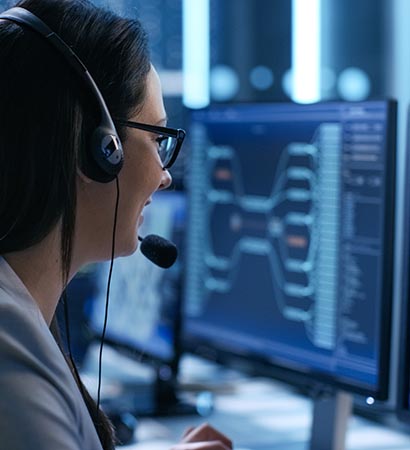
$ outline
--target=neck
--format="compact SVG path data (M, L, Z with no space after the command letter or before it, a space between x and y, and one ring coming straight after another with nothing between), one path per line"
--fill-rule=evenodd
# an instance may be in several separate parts
M60 227L56 227L47 237L38 244L24 250L3 255L5 259L21 280L37 304L47 324L50 325L63 289L62 266L60 244Z

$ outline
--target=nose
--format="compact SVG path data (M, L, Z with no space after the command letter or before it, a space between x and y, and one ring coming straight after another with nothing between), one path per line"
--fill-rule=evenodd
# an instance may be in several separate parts
M159 186L158 190L162 190L166 189L171 185L172 181L172 177L168 170L167 171L166 169L162 171L161 182Z

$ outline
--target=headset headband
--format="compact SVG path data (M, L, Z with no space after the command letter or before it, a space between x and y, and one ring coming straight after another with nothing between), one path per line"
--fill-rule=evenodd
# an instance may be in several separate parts
M5 20L26 26L42 36L63 56L78 75L82 78L93 93L97 101L101 115L100 123L93 133L91 145L91 152L89 151L86 156L84 165L82 169L87 176L96 181L103 182L107 182L112 181L119 172L123 164L123 149L112 119L102 95L95 82L85 66L80 59L68 45L40 19L35 15L26 9L19 7L14 7L0 14L0 21Z

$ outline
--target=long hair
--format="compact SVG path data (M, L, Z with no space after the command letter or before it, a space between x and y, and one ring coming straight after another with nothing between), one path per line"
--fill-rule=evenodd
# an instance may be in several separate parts
M0 254L23 250L41 241L58 223L61 227L61 273L64 287L68 281L75 225L77 171L87 151L92 131L99 123L99 110L93 95L63 57L42 37L26 27L0 21ZM103 95L112 117L129 118L142 107L145 96L146 78L151 67L146 34L138 21L119 17L110 11L96 7L86 0L22 0L16 5L26 8L38 16L70 46L85 64ZM108 421L100 414L100 423L95 423L103 447L107 450L113 448L113 440ZM84 397L93 419L95 406L87 392ZM126 140L126 131L116 124L120 139Z

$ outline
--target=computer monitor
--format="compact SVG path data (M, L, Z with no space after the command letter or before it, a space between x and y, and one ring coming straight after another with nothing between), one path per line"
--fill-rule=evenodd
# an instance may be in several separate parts
M176 394L176 378L180 355L179 340L182 291L183 244L185 221L185 194L181 191L161 191L154 194L152 203L144 211L144 221L138 232L142 236L156 234L174 242L179 249L178 259L170 269L164 269L156 266L138 251L132 255L115 260L111 282L105 342L135 359L154 368L157 374L156 385L157 391L154 397L155 404L151 405L136 402L136 414L163 414L167 410L172 411L172 407L179 403ZM110 262L98 264L94 269L95 288L89 322L90 328L99 339L102 333L105 310L107 284Z
M401 421L410 425L410 332L409 328L410 324L409 315L410 310L409 307L409 282L406 280L407 291L404 298L404 305L401 312L401 327L400 332L399 359L398 392L397 411L398 417ZM408 269L406 276L409 277ZM409 253L407 252L407 258L409 257ZM407 262L407 269L409 268Z
M190 215L188 219L184 319L184 339L188 350L241 356L254 366L261 363L289 381L318 386L329 386L382 399L386 397L388 390L394 218L396 106L395 101L369 101L357 103L333 102L307 105L293 104L241 104L217 105L190 113L191 158L188 183Z

